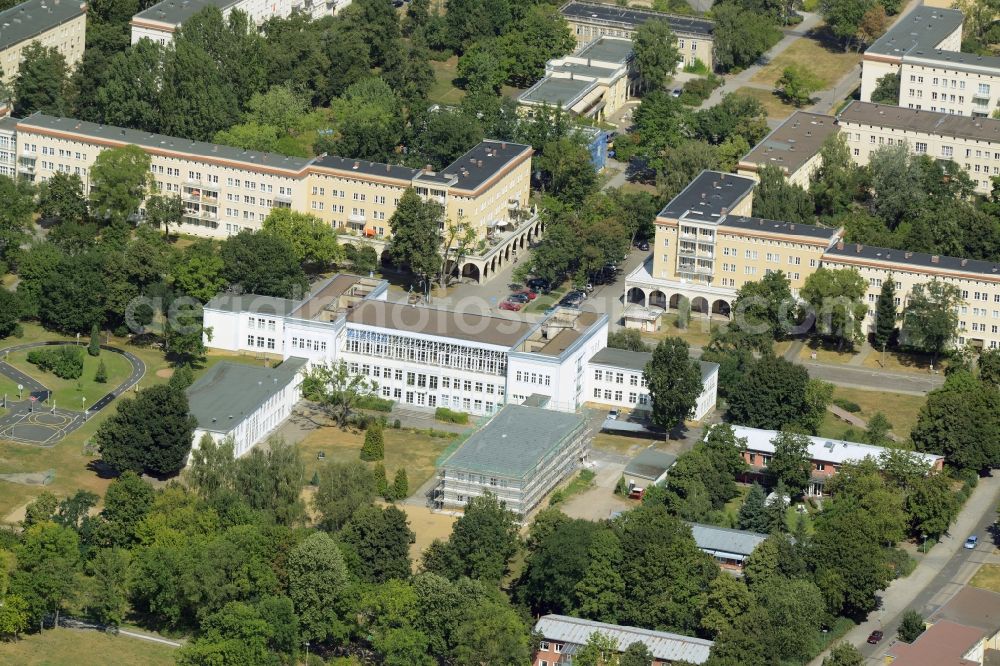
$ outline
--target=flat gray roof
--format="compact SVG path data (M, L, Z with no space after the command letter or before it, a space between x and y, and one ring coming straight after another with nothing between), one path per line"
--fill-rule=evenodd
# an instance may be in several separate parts
M218 294L203 306L207 309L213 309L236 313L245 312L283 316L291 314L303 302L293 300L253 294L236 295L232 294Z
M836 118L829 115L801 111L797 111L768 135L740 160L740 165L753 165L758 168L767 165L779 167L788 173L794 173L808 162L820 149L827 137L837 132Z
M597 64L591 64L572 62L568 62L551 67L554 72L567 73L573 77L602 78L610 77L617 71L621 70L617 67L608 67Z
M0 117L0 129L12 132L16 132L16 127L19 119L9 115L7 116Z
M767 535L759 533L695 523L688 523L691 529L692 534L699 549L712 553L749 556L760 543L766 539Z
M704 170L664 207L658 216L676 219L687 213L692 216L700 217L704 221L712 221L722 215L724 211L730 210L752 191L756 183L754 179L716 171Z
M965 67L994 68L1000 67L1000 57L992 56L984 56L956 51L945 51L938 49L939 44L947 37L962 26L964 17L960 10L918 6L871 45L864 53L907 59L925 59L938 62L949 62L958 69Z
M478 313L436 309L386 301L368 300L358 305L347 317L348 323L396 330L400 332L458 339L474 343L483 343L511 349L534 328L534 324L513 319L489 316Z
M472 435L441 464L443 468L473 471L482 474L491 474L510 478L523 479L543 461L556 450L563 441L584 427L585 419L581 414L554 411L542 408L507 404L478 431Z
M606 347L591 357L589 363L642 372L645 368L647 363L652 359L652 353ZM698 361L701 370L703 381L718 369L718 363Z
M671 633L628 626L616 625L561 615L545 615L538 619L534 630L550 641L557 641L578 646L584 645L595 631L611 640L619 651L624 652L633 642L639 642L645 645L656 660L671 662L683 661L695 664L703 664L708 660L713 641Z
M18 128L46 130L65 132L123 145L132 144L148 149L180 152L209 159L224 160L301 173L313 160L257 151L253 151L205 142L197 141L68 118L56 117L37 112L18 122Z
M841 123L851 123L896 129L913 132L985 141L1000 142L1000 120L989 118L981 118L877 104L868 102L852 101L841 113L838 117Z
M5 49L18 43L37 37L53 28L71 20L86 12L86 4L80 1L64 0L26 0L0 13L0 49Z
M570 107L597 85L594 81L546 76L520 95L519 100L523 102L532 102L542 104L561 105L565 108Z
M453 176L458 180L452 186L463 190L475 190L486 183L513 162L524 157L529 157L534 152L531 146L517 143L487 139L482 141L438 173Z
M804 238L825 240L832 241L839 229L819 226L771 220L761 218L744 216L727 216L719 225L724 228L734 228L749 231L753 231L779 233L783 235L800 236Z
M652 481L656 480L672 467L678 457L673 454L651 448L647 448L631 460L624 469L624 475L629 476L635 476Z
M164 0L136 14L132 19L142 19L170 24L176 26L180 25L206 7L217 7L220 11L236 4L240 0Z
M317 158L314 162L315 166L350 172L356 172L368 175L385 177L409 181L419 174L420 170L399 165L393 165L358 159L358 160L332 155L324 155Z
M290 382L307 361L302 358L290 357L274 369L225 361L219 362L187 389L190 413L196 418L199 428L216 432L229 432Z
M880 263L891 263L898 264L905 268L933 268L959 272L979 274L1000 280L1000 263L901 250L851 243L839 243L824 252L824 258L828 257L832 260L857 258Z
M597 61L624 64L632 57L633 49L631 40L623 38L616 38L603 36L590 42L577 51L576 56L592 59Z
M707 19L669 14L649 10L624 8L611 4L605 4L570 1L559 10L568 19L621 26L630 30L650 20L666 20L674 33L685 33L711 36L714 31L714 23Z

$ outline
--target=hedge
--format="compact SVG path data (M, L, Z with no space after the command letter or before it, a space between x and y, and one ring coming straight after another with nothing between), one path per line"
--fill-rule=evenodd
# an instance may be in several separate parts
M467 413L454 411L446 407L438 407L435 411L435 418L441 421L459 424L467 424L469 416Z
M81 377L83 371L84 357L83 348L78 346L62 345L62 346L43 348L30 351L27 356L28 361L42 370L50 372L63 379L77 379Z

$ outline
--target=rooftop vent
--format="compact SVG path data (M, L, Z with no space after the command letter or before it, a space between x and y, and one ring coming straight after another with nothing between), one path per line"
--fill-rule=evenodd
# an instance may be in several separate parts
M931 263L938 264L940 259L939 255L932 255L931 259Z

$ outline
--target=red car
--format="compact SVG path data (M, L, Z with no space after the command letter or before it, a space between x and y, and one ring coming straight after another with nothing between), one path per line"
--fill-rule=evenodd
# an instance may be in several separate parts
M499 304L499 309L504 310L514 311L518 311L522 308L522 304L517 303L506 300Z
M867 643L874 645L880 642L884 636L883 632L879 630L875 630L868 636Z
M512 293L520 294L524 294L529 300L533 300L537 297L537 293L529 288L525 288Z

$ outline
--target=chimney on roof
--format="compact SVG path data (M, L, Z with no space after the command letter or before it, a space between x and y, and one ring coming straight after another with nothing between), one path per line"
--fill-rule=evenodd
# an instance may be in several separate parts
M501 149L503 149L505 150L507 146L506 142L501 142Z
M789 225L789 229L793 231L795 230L795 225L796 224L792 223Z
M966 266L968 262L968 259L963 258L961 261L961 266Z
M841 240L837 242L836 248L839 250L843 250L845 246L844 242Z
M429 173L427 174L433 173L433 169L431 164L425 164L424 169L423 169L425 173Z
M913 253L908 251L904 253L904 258L907 259L911 258Z
M939 264L939 255L932 255L931 259L931 263L937 264L938 262Z
M728 213L729 211L728 207L722 207L720 213L722 217L724 217L729 214Z
M391 172L391 165L387 163L385 166L386 168L386 172L389 173Z
M357 169L359 168L359 161L355 161L353 164L352 169L356 170Z
M484 166L483 165L482 159L477 161L477 166L480 167Z

